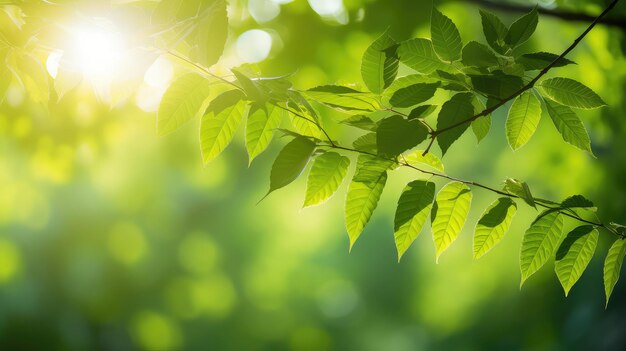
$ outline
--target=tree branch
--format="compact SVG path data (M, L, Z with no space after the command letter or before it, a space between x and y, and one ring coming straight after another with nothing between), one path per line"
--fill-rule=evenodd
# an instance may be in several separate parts
M541 78L561 60L573 50L582 40L604 17L608 13L613 9L620 0L613 0L603 12L599 15L594 20L574 41L568 48L564 51L551 63L543 69L530 81L516 92L494 105L471 117L449 126L435 131L430 134L433 139L442 133L471 122L479 118L487 115L493 112L497 109L520 95L534 86L540 78Z
M499 1L487 0L457 0L459 1L471 3L496 10L509 12L524 13L528 12L533 9L533 7ZM568 21L587 22L594 22L595 16L586 13L564 10L556 10L539 7L538 12L544 15ZM606 26L618 28L626 32L626 18L620 17L615 17L613 18L602 18L598 23Z
M332 145L322 145L330 148L340 150L366 155L378 158L383 160L395 162L401 166L409 168L425 174L440 178L463 183L469 186L477 187L500 195L512 198L519 198L519 196L476 182L461 179L441 173L434 172L419 168L404 161L398 161L397 159L384 157L373 153L342 146L336 144ZM573 211L569 212L565 212L566 209L560 208L558 203L549 200L533 197L533 199L537 205L548 210L554 210L568 217L587 224L602 228L611 233L616 235L621 238L626 238L626 236L618 232L602 222L595 222L587 220L581 217ZM555 207L547 205L547 203L552 203L558 205Z

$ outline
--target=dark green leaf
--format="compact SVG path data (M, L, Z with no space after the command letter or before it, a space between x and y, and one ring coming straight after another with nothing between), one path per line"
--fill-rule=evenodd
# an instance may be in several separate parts
M538 19L537 6L527 14L523 16L514 22L510 27L505 38L505 42L512 47L516 47L525 42L529 39L534 32L538 23Z
M386 156L395 156L417 145L426 139L428 131L424 125L418 120L409 121L398 115L394 115L380 121L377 131L377 140L378 154Z
M428 116L434 112L438 106L434 105L422 105L413 109L409 114L407 118L410 120L415 119L422 119Z
M522 56L518 57L516 61L520 64L522 64L526 70L540 70L546 67L554 62L558 57L558 55L550 53L544 52L536 52L538 53L523 54ZM560 67L576 63L566 58L560 58L553 67Z
M588 199L581 195L574 195L570 197L561 202L561 207L564 208L582 208L595 210L595 207L592 201L588 200Z
M486 39L488 43L494 50L500 54L505 54L508 49L507 45L505 44L504 40L507 35L508 29L497 16L491 13L486 11L480 10L481 20L484 34Z
M522 88L524 84L522 79L517 76L507 75L501 72L497 71L489 75L475 75L471 74L470 77L473 85L476 90L485 94L491 97L502 99L508 98Z
M272 192L289 184L299 177L306 166L315 149L316 144L307 138L301 137L296 137L281 150L273 164L270 176L270 188L266 196Z
M356 139L353 143L354 148L360 151L367 152L375 154L377 153L377 133L368 133Z
M377 125L373 120L366 116L362 115L355 115L341 121L341 123L355 127L361 129L369 131L376 131Z
M452 126L460 122L470 119L474 114L474 108L472 104L472 94L468 93L455 94L448 102L444 103L438 116L437 127L438 130ZM444 155L452 144L466 131L470 124L469 122L460 125L438 135L437 137L437 141L442 151L442 155Z
M434 96L435 92L440 84L436 83L419 83L396 90L388 101L395 107L410 107L425 101Z
M466 66L485 67L489 67L498 65L498 60L494 53L486 46L482 44L475 41L471 41L463 48L462 57L462 61Z

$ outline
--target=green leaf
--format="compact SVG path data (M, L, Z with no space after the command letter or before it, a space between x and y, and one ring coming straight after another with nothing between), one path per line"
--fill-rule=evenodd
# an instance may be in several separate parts
M612 245L607 254L604 265L604 283L606 299L606 307L608 303L613 290L619 278L625 254L626 254L626 240L622 238L618 238Z
M346 157L334 152L327 152L317 157L314 161L308 177L306 194L303 207L306 207L320 204L328 200L334 194L341 184L347 173L350 160Z
M253 101L261 102L265 102L268 98L250 78L239 69L231 69L232 73L235 75L236 81L243 90L248 98Z
M475 41L471 41L463 48L462 55L462 62L467 66L484 67L488 67L497 66L499 63L497 58L493 52L486 46L482 44Z
M217 157L230 143L247 110L247 102L243 99L243 94L237 90L231 90L220 95L213 100L210 104L205 115L201 118L200 133L200 141L203 160L205 164Z
M190 44L189 56L193 61L201 64L205 67L209 67L215 64L219 59L223 52L227 37L228 31L228 18L225 0L215 0L209 5L210 9L200 12L201 16L195 24L195 29L189 36L187 40Z
M537 6L527 14L523 16L514 22L510 27L505 38L505 42L512 47L518 46L522 44L528 40L534 32L538 23L538 19Z
M592 109L601 107L607 104L594 92L592 90L581 83L572 79L566 78L551 78L543 81L540 85L544 93L553 100L560 104L576 108L587 109Z
M478 91L495 98L504 99L508 98L521 89L524 85L523 81L519 76L508 75L498 71L496 71L489 75L479 75L471 74L469 75L471 79L473 87Z
M439 59L434 50L432 42L430 40L422 38L414 38L401 42L398 49L398 55L401 62L407 66L418 72L425 74L429 74L438 69L445 67L444 63Z
M451 19L450 19L433 7L431 18L431 34L434 50L441 59L445 61L455 61L461 59L462 43L458 29Z
M516 98L510 108L506 122L506 134L508 143L514 151L526 144L534 134L541 118L541 103L533 93L527 91Z
M593 155L591 147L591 142L587 131L581 120L571 108L558 104L544 98L548 113L555 126L561 135L564 141L584 151L587 151Z
M358 113L369 112L377 110L376 103L373 94L361 92L344 86L328 85L324 86L319 86L308 90L302 93L311 99L330 107L345 112L356 112Z
M270 177L270 188L264 199L272 192L285 186L296 180L305 168L310 158L315 150L316 144L307 138L301 137L296 137L283 148L278 155L272 166Z
M523 65L526 70L539 70L543 69L554 62L560 56L555 54L544 52L539 52L535 53L524 54L516 59L516 62ZM574 64L576 63L566 58L560 58L553 67L562 67L570 64Z
M433 97L440 83L418 83L395 91L389 100L392 106L397 107L410 107L425 101Z
M267 104L261 108L253 109L249 115L247 121L245 137L247 151L249 156L249 164L261 153L268 147L273 137L274 131L275 129L279 128L282 119L285 114L284 110L274 105Z
M534 198L527 183L511 178L507 178L504 183L504 191L517 196L520 198L530 206L536 209L536 206Z
M361 71L362 78L365 84L371 92L379 94L395 80L398 68L398 56L396 52L397 44L389 35L387 30L367 48L362 58Z
M196 74L187 74L182 76L173 82L164 94L159 107L157 117L157 130L159 135L165 135L174 131L191 119L200 115L203 111L205 102L209 93L209 85L205 78Z
M492 249L496 244L500 242L509 229L511 221L517 210L517 206L511 198L507 197L502 197L493 202L485 211L482 215L476 226L474 234L473 251L474 258L478 259Z
M28 94L31 100L42 105L47 105L50 100L50 86L47 72L44 66L36 56L28 52L20 52L20 55L16 55L15 60L15 68L17 68L18 72L17 76L24 89Z
M442 253L454 242L460 233L469 212L472 197L472 193L468 186L460 182L452 182L443 187L437 195L432 211L431 216L434 244L435 242L437 262Z
M588 199L581 195L574 195L569 197L561 202L561 208L581 208L588 209L592 211L596 211L596 208L591 200Z
M345 213L346 226L350 241L350 251L361 234L365 226L369 221L377 205L387 180L387 171L390 163L373 157L368 155L359 155L356 172L350 184L346 198Z
M553 255L562 234L563 224L563 220L562 216L559 212L547 210L538 216L530 227L525 233L523 238L520 257L521 279L520 288L525 281L542 267Z
M300 134L321 140L324 136L319 127L315 124L320 122L319 121L316 111L300 93L292 91L289 91L289 97L288 106L297 113L289 112L290 119L295 130Z
M422 106L418 106L412 110L409 114L407 118L410 120L415 119L422 119L430 115L436 110L437 106L435 105L420 105Z
M593 256L595 251L598 239L598 232L592 225L582 225L569 232L557 250L555 262L555 271L567 297L570 290L582 275Z
M445 83L440 87L445 90L465 92L470 90L468 87L469 85L466 79L466 75L459 73L450 73L442 70L438 70L432 75L435 77L443 83Z
M500 54L505 54L508 49L507 45L505 44L504 40L507 35L508 29L497 16L491 13L486 11L480 10L481 20L484 34L486 39L488 43L494 50Z
M410 165L423 164L431 167L442 172L445 172L443 163L437 156L431 153L426 153L424 156L424 150L416 150L402 156L402 160Z
M372 131L376 131L377 125L373 120L366 116L362 115L355 115L341 121L340 123L355 127L363 130Z
M399 199L395 215L394 224L394 232L395 242L398 254L398 262L403 255L420 233L423 226L431 210L435 193L435 183L422 180L416 180L409 183L405 188Z
M353 143L353 147L357 150L370 153L377 154L377 133L368 133L363 135L356 139Z
M380 121L377 131L377 146L379 155L391 156L395 156L411 148L416 146L427 138L428 132L426 128L420 121L416 120L409 121L398 115L394 115Z
M476 119L471 123L472 130L476 138L479 144L488 134L491 128L491 114L487 114ZM474 115L477 115L481 113L487 108L482 101L475 97L471 100L474 107Z
M443 104L438 116L437 127L438 130L452 126L462 121L470 119L474 114L474 108L472 104L472 94L468 93L460 93L453 96L450 100ZM464 123L437 136L437 141L442 151L442 155L444 155L452 144L466 131L470 124L469 121L468 123Z

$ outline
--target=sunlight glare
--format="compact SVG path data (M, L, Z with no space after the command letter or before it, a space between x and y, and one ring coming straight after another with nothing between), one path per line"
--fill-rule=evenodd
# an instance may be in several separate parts
M126 54L125 45L121 34L115 31L111 26L97 25L85 26L77 27L72 30L72 41L68 59L84 76L92 78L104 78L109 79L113 77L121 64L123 65Z

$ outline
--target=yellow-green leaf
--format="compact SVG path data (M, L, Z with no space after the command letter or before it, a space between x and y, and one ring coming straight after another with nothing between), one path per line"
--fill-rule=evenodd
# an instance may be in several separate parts
M493 202L485 211L478 222L475 229L473 247L473 255L475 259L480 258L500 242L508 230L513 217L517 211L517 206L511 198L507 197L502 197Z
M509 111L506 123L506 131L507 141L513 150L517 150L528 142L535 132L541 118L541 105L539 101L532 92L526 92L515 99Z
M219 155L230 143L247 110L247 102L240 99L244 96L237 90L232 90L221 95L214 99L209 106L206 114L201 118L200 133L200 140L202 155L204 163L207 163Z
M598 108L606 105L602 98L589 88L581 83L573 79L556 77L558 78L545 79L540 85L544 93L553 100L560 104L575 108L590 109Z
M567 234L557 251L555 261L555 271L567 297L570 290L582 275L593 256L595 251L598 239L598 232L592 225L584 225L576 228Z
M528 230L525 233L523 238L520 257L521 279L520 287L531 276L553 257L554 252L562 234L563 224L563 219L561 214L556 211L546 211L539 215Z
M607 254L604 265L604 283L606 299L606 304L608 307L608 303L613 290L619 278L625 254L626 254L626 239L618 238L612 245Z
M429 152L424 155L424 150L416 150L404 155L403 154L401 159L405 162L411 165L422 164L426 165L442 172L445 172L444 166L442 162L436 155Z
M209 93L209 85L205 78L199 75L190 73L182 76L172 83L165 93L160 103L157 116L157 130L159 135L164 135L174 131L191 119L200 115L203 111L205 102Z
M392 83L396 76L399 62L396 51L396 43L389 35L386 31L368 47L363 56L361 66L361 74L364 82L371 92L379 94Z
M327 152L315 158L308 177L306 194L303 207L311 206L320 204L326 201L334 194L341 184L347 173L350 162L348 158L335 152Z
M442 253L450 246L460 233L466 220L470 207L472 196L470 188L466 185L460 182L450 182L439 191L432 209L431 217L434 243L435 243L437 261Z
M439 59L435 52L431 41L423 38L414 38L401 42L398 51L398 55L401 62L416 71L425 74L430 74L436 70L444 67L444 63Z
M431 18L431 34L434 50L441 59L447 61L454 61L461 58L462 44L461 38L458 29L451 19L447 17L433 7Z
M279 127L285 111L276 106L267 104L264 108L257 108L249 114L246 126L246 146L249 157L249 164L253 161L255 157L264 151L269 145L273 137L274 131Z
M580 119L572 109L566 106L560 105L547 99L544 99L548 112L555 126L561 135L564 141L584 151L587 151L592 154L590 138L584 125Z
M369 221L377 205L387 180L387 170L390 166L390 162L378 159L374 157L366 155L360 155L357 164L357 170L350 184L346 198L345 213L346 226L350 241L350 249L351 249L363 230L365 226Z
M394 232L395 242L398 254L398 262L403 255L420 233L429 213L431 210L435 192L435 183L422 180L417 180L409 183L405 188L399 199L395 215L394 224Z

